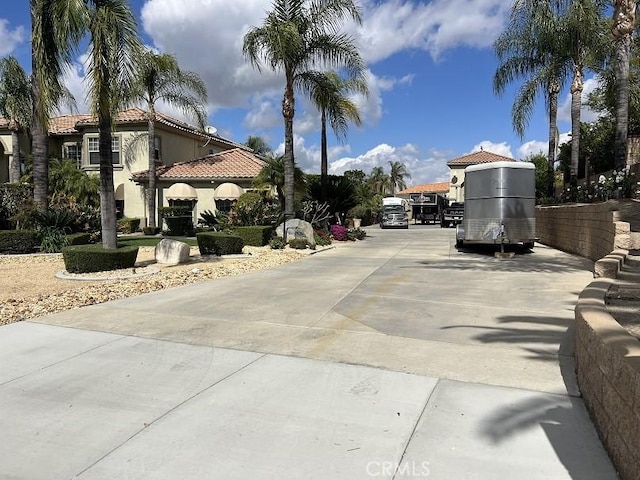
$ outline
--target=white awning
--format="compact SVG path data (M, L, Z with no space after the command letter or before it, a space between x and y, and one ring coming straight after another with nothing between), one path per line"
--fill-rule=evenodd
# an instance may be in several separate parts
M191 186L185 183L177 183L172 185L167 191L166 198L170 200L197 200L198 196L196 190Z
M216 188L214 194L214 198L217 200L235 200L239 198L243 193L245 193L243 188L234 183L223 183Z

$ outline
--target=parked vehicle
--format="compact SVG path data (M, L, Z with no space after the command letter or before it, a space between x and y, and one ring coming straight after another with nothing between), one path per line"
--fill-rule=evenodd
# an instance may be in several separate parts
M452 202L449 206L445 207L442 213L440 223L441 228L450 227L454 227L462 222L464 214L464 203L458 202Z
M460 247L463 243L476 244L516 245L520 244L527 248L532 248L535 240L535 166L528 162L496 162L470 166L465 169L465 198L463 222L456 229L456 245Z
M415 225L418 221L423 224L430 223L436 223L440 222L441 215L447 203L446 197L436 193L411 194L411 205L412 217Z
M407 200L399 197L387 197L383 199L383 203L380 221L380 228L392 228L392 227L408 229L409 224L408 217L408 212L409 206Z

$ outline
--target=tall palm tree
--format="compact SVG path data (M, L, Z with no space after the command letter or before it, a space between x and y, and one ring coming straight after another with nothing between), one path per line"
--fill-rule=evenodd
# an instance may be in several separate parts
M312 78L312 83L309 94L312 101L320 111L321 117L321 200L326 202L327 190L328 162L327 143L327 133L326 129L327 119L339 142L345 142L349 121L358 126L362 123L356 103L348 96L356 92L368 96L368 87L363 74L355 78L343 79L337 72L324 72Z
M391 179L389 175L385 174L383 168L378 166L373 168L368 177L367 181L370 185L374 193L382 195L385 195L391 192Z
M285 86L282 104L285 136L284 158L285 162L285 215L292 218L294 210L294 179L293 122L295 110L294 89L308 91L310 87L310 75L318 73L313 69L320 64L327 68L343 69L348 77L357 77L364 69L364 63L352 39L348 35L338 32L343 20L347 15L357 22L361 22L360 13L353 0L273 0L271 8L261 27L251 27L244 38L243 49L244 56L256 69L261 70L264 62L271 70L284 73L285 79Z
M582 100L582 94L584 83L584 71L588 66L602 62L607 48L605 20L603 14L605 4L604 0L564 0L564 6L562 18L563 26L561 38L570 59L573 76L570 90L571 94L571 118L572 128L571 151L570 184L576 186L578 173L580 134L580 123Z
M32 53L31 78L32 120L31 128L34 184L34 200L37 208L41 211L46 210L48 205L48 160L47 135L49 118L64 94L64 88L61 82L63 70L70 60L75 47L84 33L87 19L86 14L85 0L29 0L32 27L31 44Z
M157 120L156 105L157 101L163 101L172 106L193 117L200 128L204 128L206 117L205 106L207 99L206 86L199 76L193 72L181 70L175 57L169 54L159 54L146 50L137 61L137 68L133 91L131 93L131 102L145 102L148 122L148 174L147 205L149 226L156 228L156 163L155 124Z
M614 148L614 166L617 170L626 166L629 105L629 67L632 37L635 26L637 4L636 0L615 0L611 31L614 39L615 51L615 59L614 64L616 88L616 128Z
M21 174L21 160L20 133L30 126L32 110L31 99L31 87L29 78L15 57L10 56L0 59L0 114L9 120L9 125L12 135L12 160L9 171L9 182L14 183L19 182Z
M88 26L90 38L90 45L87 75L89 83L89 96L92 112L97 117L99 133L100 185L100 201L102 240L103 248L117 248L117 242L114 187L113 180L112 145L112 128L114 115L125 103L124 94L132 91L135 69L135 59L139 58L141 46L134 16L127 0L87 0Z
M395 195L396 189L401 190L406 189L407 185L404 178L410 179L412 177L407 170L405 165L397 161L389 161L390 169L389 179L391 190L392 195Z
M556 158L558 133L557 126L558 96L569 73L569 60L562 48L560 37L561 24L557 9L549 2L533 0L517 0L513 5L507 27L493 44L500 63L494 75L493 84L494 92L499 95L503 94L507 85L520 78L523 82L512 107L512 123L515 131L522 140L530 119L537 95L542 93L548 111L549 125L547 167L548 188L546 194L551 198L554 194L554 169Z

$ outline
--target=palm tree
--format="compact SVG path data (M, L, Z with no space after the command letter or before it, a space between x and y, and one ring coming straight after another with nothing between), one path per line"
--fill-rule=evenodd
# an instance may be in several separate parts
M395 195L396 187L399 191L407 188L405 178L411 179L411 176L406 169L405 165L397 161L389 161L390 166L391 170L390 171L389 178L391 189L392 195Z
M30 126L32 110L31 99L31 88L29 78L15 57L11 56L0 59L0 114L9 120L9 127L12 133L12 160L9 171L9 182L14 183L20 182L21 168L21 152L19 140L21 131Z
M577 185L579 158L581 99L584 82L584 69L591 64L601 63L606 51L605 32L605 23L603 15L604 4L603 0L563 0L570 3L564 10L562 19L563 27L561 38L570 59L573 76L570 90L571 94L571 114L572 128L571 151L570 184Z
M313 78L309 94L312 101L320 111L321 115L321 201L326 201L327 193L326 189L327 185L328 167L327 139L326 126L328 120L339 142L345 142L349 120L358 126L362 123L357 106L347 95L354 93L368 95L368 88L363 75L355 78L342 79L337 72L324 72Z
M163 101L188 115L192 115L199 127L203 130L206 118L205 106L207 99L206 86L196 73L181 70L174 56L167 54L159 54L146 50L137 61L137 71L131 98L132 102L142 101L146 104L148 123L148 175L147 204L149 227L156 228L156 166L155 123L157 121L156 106L157 101Z
M515 131L522 140L529 122L536 98L539 93L543 94L548 111L549 125L547 167L548 188L545 194L551 198L554 194L554 169L556 158L558 130L557 125L558 96L568 74L568 58L563 52L560 40L560 19L550 2L542 2L534 0L518 0L513 5L508 26L495 42L494 47L500 63L494 75L493 88L497 95L503 95L507 85L517 79L525 80L518 92L512 108L512 123Z
M374 193L384 195L391 192L392 188L391 183L391 179L389 175L385 174L383 168L378 166L373 168L367 180L371 187Z
M135 69L135 59L139 57L141 46L137 33L135 19L127 0L87 0L88 26L90 37L90 50L87 73L89 84L89 96L92 112L97 116L99 133L100 183L100 201L102 240L103 248L117 248L117 242L112 154L112 133L113 116L125 103L124 93L132 91Z
M344 69L348 77L357 78L364 69L364 63L352 39L348 35L338 32L342 22L346 15L359 23L361 19L360 13L353 0L274 0L270 11L260 27L251 27L244 38L243 54L254 67L260 71L264 62L271 70L285 73L285 86L282 104L285 136L284 165L285 169L285 217L292 217L294 212L294 179L293 122L295 107L294 88L309 92L311 76L316 74L314 67L320 64L327 68Z
M613 22L611 30L614 39L615 51L615 60L614 64L616 88L616 128L614 148L614 168L621 169L626 165L629 106L629 67L632 37L635 26L637 4L636 0L614 0Z
M276 156L270 153L266 157L266 164L254 179L253 183L255 187L260 189L265 188L275 188L280 204L282 210L284 213L285 205L285 195L284 191L285 179L285 164L283 155ZM299 167L294 167L294 179L296 192L300 194L304 193L305 189L305 175Z
M255 136L249 135L245 144L245 145L253 150L257 155L264 156L268 156L273 151L268 144L265 139L259 136Z
M29 0L32 29L31 41L32 57L31 89L32 107L32 122L31 127L34 185L34 200L37 208L41 211L46 210L48 205L48 163L47 134L49 118L64 94L64 88L61 83L63 70L70 60L74 48L84 33L87 19L86 15L85 0Z

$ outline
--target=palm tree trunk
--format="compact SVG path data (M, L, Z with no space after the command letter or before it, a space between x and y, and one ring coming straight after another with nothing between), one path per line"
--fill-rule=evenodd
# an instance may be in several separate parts
M100 168L100 202L102 241L103 248L117 248L116 214L113 175L112 148L111 120L108 115L99 114L99 146Z
M557 130L557 123L558 97L560 88L558 82L554 80L550 83L548 92L549 98L549 149L548 156L547 179L547 196L551 198L555 195L555 178L554 171L556 156L558 129Z
M15 128L12 132L12 159L9 171L9 183L17 183L20 181L21 171L21 160L20 151L19 136L18 132Z
M583 88L583 82L582 69L577 66L574 69L574 76L571 88L571 113L572 129L571 152L570 179L570 185L574 186L577 185L579 160L580 132L581 102L581 96Z
M631 46L631 36L634 30L636 5L636 0L616 0L615 5L612 30L615 46L615 62L614 66L616 87L616 126L614 146L614 168L621 169L625 167L627 162L628 111L629 107L629 65Z
M32 74L32 96L33 100L32 139L33 172L34 192L34 201L38 211L46 211L48 207L48 170L47 137L40 113L37 108L39 93L38 79ZM34 64L31 68L35 68Z
M328 166L327 140L326 117L326 109L322 108L321 111L321 201L326 203L327 199Z
M284 170L285 214L286 218L294 218L294 170L295 164L293 146L293 120L295 111L294 106L294 96L292 79L287 78L287 83L282 105L282 110L284 119L285 135Z
M148 165L149 169L148 176L147 206L148 212L148 226L154 228L156 227L156 180L157 175L156 171L155 150L155 111L153 103L149 101L148 108Z

